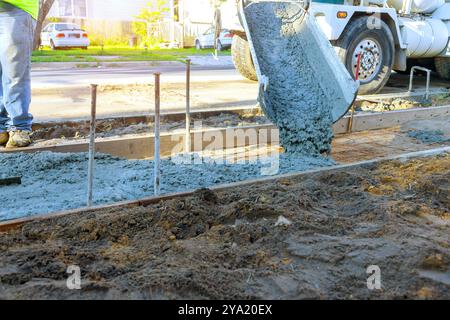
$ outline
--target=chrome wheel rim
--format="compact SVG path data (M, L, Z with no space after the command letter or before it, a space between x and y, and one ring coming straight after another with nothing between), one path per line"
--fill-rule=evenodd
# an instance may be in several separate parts
M358 77L361 83L367 83L373 80L379 72L381 68L381 63L383 58L380 44L374 39L363 39L356 47L353 53L352 60L352 66L353 74L356 76L358 60L359 55L361 55L360 65Z

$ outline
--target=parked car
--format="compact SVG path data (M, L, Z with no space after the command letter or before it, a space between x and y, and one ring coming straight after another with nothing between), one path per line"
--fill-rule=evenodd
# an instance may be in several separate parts
M69 23L50 23L45 27L41 33L41 46L48 46L52 48L52 50L56 50L60 48L78 48L87 49L90 44L90 41L86 32L79 26L75 24Z
M209 29L205 32L205 33L197 38L195 42L196 47L197 51L205 48L212 48L214 47L215 35L215 31L213 27ZM225 49L231 48L232 41L233 35L227 30L222 30L222 31L219 38L218 46L218 50L221 51Z

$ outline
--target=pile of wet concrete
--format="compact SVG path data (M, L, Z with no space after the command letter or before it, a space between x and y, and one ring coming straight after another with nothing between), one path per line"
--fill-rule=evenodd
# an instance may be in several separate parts
M6 220L20 217L84 207L86 203L87 174L88 158L87 153L66 154L44 152L40 153L30 153L0 154L0 176L22 176L22 184L2 187L2 205L0 209L0 220ZM196 189L221 184L247 180L265 176L305 170L334 164L334 160L315 156L281 155L277 154L245 160L241 164L227 161L222 158L203 158L195 154L188 158L174 158L164 159L161 164L161 190L162 194ZM128 160L98 153L95 160L94 202L98 205L153 196L153 168L154 164L152 160Z

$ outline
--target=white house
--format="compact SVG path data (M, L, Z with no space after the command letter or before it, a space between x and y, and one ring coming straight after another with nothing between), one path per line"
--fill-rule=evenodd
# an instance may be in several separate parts
M145 7L149 0L131 0L127 1L119 0L56 0L54 5L49 14L50 17L61 18L86 19L97 20L122 21L132 21L142 8Z
M49 14L49 18L58 20L75 22L80 24L94 34L106 39L122 38L130 36L132 33L131 22L136 21L136 17L142 9L155 0L56 0L54 5ZM208 29L211 25L214 15L214 4L215 0L166 0L169 11L166 17L159 27L161 37L165 41L182 46L190 46L194 44L195 37Z

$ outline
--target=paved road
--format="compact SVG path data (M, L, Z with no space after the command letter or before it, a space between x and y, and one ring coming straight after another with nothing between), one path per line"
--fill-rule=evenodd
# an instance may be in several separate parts
M149 65L144 67L140 66L131 67L109 68L87 68L32 71L32 88L35 89L51 88L65 86L88 85L92 83L103 84L119 84L142 83L148 83L153 81L153 73L158 72L162 72L162 81L173 83L185 81L185 65L180 63L172 63L153 67ZM241 80L242 78L232 66L192 66L192 81L197 82L207 81L232 80Z

